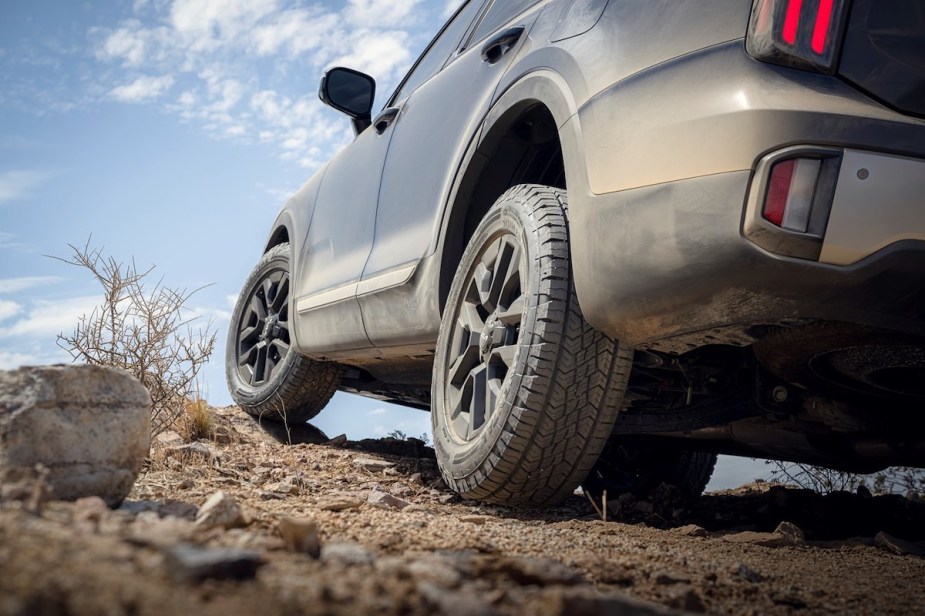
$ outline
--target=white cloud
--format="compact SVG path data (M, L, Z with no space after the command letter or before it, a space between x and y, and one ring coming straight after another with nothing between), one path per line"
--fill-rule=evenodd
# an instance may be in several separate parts
M250 33L263 18L277 9L277 2L273 0L175 0L170 10L170 22L176 32L182 36L191 50L209 50L218 46L232 44Z
M141 24L136 20L130 20L122 27L111 33L105 40L102 46L97 52L97 56L103 59L122 60L124 66L139 66L145 58L147 43L141 29Z
M341 65L350 67L372 75L391 76L399 68L410 64L412 59L408 46L408 34L400 31L386 31L384 32L365 32L360 34L350 47L353 51L330 62L329 65Z
M35 365L42 363L36 355L7 351L0 348L0 370L11 370L24 365Z
M0 294L7 294L19 292L31 288L53 284L60 282L62 278L54 276L34 276L32 277L17 277L0 279Z
M323 69L337 63L367 72L377 79L379 92L387 93L414 59L413 51L431 38L437 20L442 21L447 2L426 3L421 0L348 0L335 9L328 3L287 0L135 0L133 16L113 26L90 29L95 55L102 63L120 65L122 83L112 83L113 70L100 72L112 99L128 103L151 102L176 87L179 93L163 103L165 109L190 122L195 122L215 138L275 144L282 158L312 169L353 138L347 119L323 107L313 88Z
M80 316L90 314L95 308L101 304L101 296L84 296L60 300L36 300L24 317L13 322L8 326L0 329L0 337L32 336L39 337L51 337L63 332L71 332L76 325Z
M367 414L367 415L372 416L385 414L389 412L387 408L381 407L377 407L377 408L370 410Z
M48 179L49 174L42 172L27 170L13 170L0 173L0 204L16 201L31 196L38 187Z
M350 23L363 27L389 27L406 26L415 20L414 10L421 0L349 0L348 6L345 12Z
M174 78L168 74L160 77L144 76L138 78L131 83L114 88L110 93L113 98L121 102L131 103L135 103L159 97L171 88L174 82Z
M5 300L0 299L0 321L3 321L17 314L21 311L21 306L13 301Z
M455 12L459 7L462 4L463 0L446 0L446 1L442 15L443 19L446 20L455 13Z

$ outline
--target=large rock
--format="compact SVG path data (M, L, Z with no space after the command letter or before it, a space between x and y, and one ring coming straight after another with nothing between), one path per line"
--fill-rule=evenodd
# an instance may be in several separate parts
M99 496L111 506L120 503L130 491L150 447L150 395L137 379L122 370L96 366L46 366L21 368L13 371L0 371L0 476L13 469L43 465L49 470L47 480L53 489L55 498L71 500L89 496Z

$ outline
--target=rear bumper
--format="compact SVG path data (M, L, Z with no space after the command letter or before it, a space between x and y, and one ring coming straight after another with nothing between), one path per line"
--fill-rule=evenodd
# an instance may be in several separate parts
M838 79L768 65L749 59L739 43L728 43L647 70L596 95L573 119L581 153L587 160L588 177L569 177L570 219L574 276L583 311L590 324L635 346L679 351L711 342L748 343L750 326L791 320L818 319L848 322L925 336L925 122L896 113L872 101ZM841 154L842 164L823 244L812 256L776 249L773 242L757 240L748 224L767 184L761 162L782 149L805 146L829 148ZM869 172L863 181L857 175L862 167Z
M751 325L809 319L842 321L925 336L925 241L901 238L846 266L776 255L742 236L743 213L752 182L752 172L739 171L592 197L586 207L577 208L571 215L573 255L577 291L584 314L592 325L636 347L646 346L678 351L713 341L747 343ZM881 216L890 205L882 201L870 205ZM919 210L918 229L925 227L925 206ZM833 205L833 222L842 204L837 198ZM673 338L680 344L664 343Z

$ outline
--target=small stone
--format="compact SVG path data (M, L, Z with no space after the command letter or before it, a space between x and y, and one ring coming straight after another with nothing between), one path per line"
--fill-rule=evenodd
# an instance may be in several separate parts
M362 506L362 501L357 499L344 496L329 496L321 499L318 505L321 510L332 511L341 511L357 509Z
M340 435L336 436L325 443L325 445L336 447L342 447L348 443L348 439L345 433Z
M786 521L782 521L775 530L773 534L780 535L787 538L792 544L801 544L806 540L803 531L799 527L792 523Z
M185 457L198 458L211 463L217 463L221 461L221 455L204 443L200 442L196 442L187 444L171 446L165 448L165 455L171 458L181 458Z
M320 557L322 563L327 564L358 565L369 565L374 563L375 559L374 553L362 546L356 544L343 542L329 543L322 547Z
M698 525L692 524L687 525L671 529L672 532L686 536L695 537L705 537L709 535L708 531Z
M226 529L245 526L247 522L240 506L232 497L221 491L217 491L209 497L196 514L195 524L201 528L209 529L210 528L221 527Z
M751 544L767 547L779 547L792 544L790 538L779 534L750 531L745 531L722 536L722 540L730 543Z
M371 472L381 472L395 465L392 463L384 460L360 457L353 460L354 465Z
M283 494L272 492L260 491L259 495L262 500L282 500L287 497Z
M478 515L467 515L459 517L459 520L463 522L472 524L477 525L483 525L487 522L492 519L490 516Z
M154 438L156 443L162 446L180 446L184 444L184 439L180 434L173 430L167 430L160 433Z
M195 526L184 518L170 517L161 518L155 511L145 511L138 514L128 530L128 539L136 544L163 547L173 546L179 543L191 540L195 533Z
M917 544L894 537L886 533L881 531L874 538L874 544L887 551L900 556L910 555L923 557L925 554L925 549Z
M751 583L760 583L766 580L765 576L747 566L747 565L740 563L739 565L733 568L733 574L742 579Z
M700 613L705 613L707 610L702 598L692 587L682 587L674 594L670 598L668 602L669 606L689 612Z
M685 583L690 583L690 578L674 572L666 571L661 571L654 574L652 577L656 584L663 585L671 585Z
M301 492L298 486L283 480L282 482L276 482L265 485L264 488L267 491L285 495L297 495Z
M165 554L167 569L176 582L197 582L207 579L227 579L244 580L254 578L259 567L264 564L259 552L226 548L206 548L189 544L182 544L167 550Z
M417 504L413 504L402 510L405 513L423 513L429 515L436 515L436 513L432 510L423 505Z
M444 494L438 497L438 501L442 504L449 504L458 502L462 499L455 493L451 493L449 494Z
M380 537L378 542L378 546L382 548L389 548L398 545L403 541L402 536L397 533L387 533Z
M423 486L424 482L421 473L414 473L408 477L408 482L413 485L419 486Z
M170 501L165 503L158 508L158 513L163 517L175 517L185 519L191 521L195 520L199 508L194 504L182 501Z
M483 616L493 616L498 613L496 609L475 594L461 590L448 590L446 587L423 580L418 582L417 587L421 595L436 608L434 612L447 616L469 616L475 614Z
M613 518L617 518L621 516L623 512L623 504L617 499L612 499L607 501L607 514L608 520Z
M537 585L541 586L554 585L576 585L585 582L584 577L578 572L555 560L548 558L517 557L504 560L499 564L499 569L507 574L521 585Z
M74 502L74 519L76 523L89 526L91 529L96 530L102 518L109 512L109 508L105 501L101 498L96 496L91 496L78 499Z
M196 485L195 481L189 478L185 478L177 486L178 489L183 490L187 490L192 488Z
M396 496L402 497L410 495L414 492L410 487L400 482L396 482L390 487L388 491L392 494Z
M318 524L314 520L301 519L290 517L282 517L279 522L279 530L288 550L299 553L304 553L316 558L320 555L321 547Z
M405 568L413 579L427 581L446 588L458 588L462 582L463 577L460 571L447 560L436 555L431 555L409 562Z
M649 514L654 513L654 507L652 503L647 501L639 501L632 507L633 511L640 513Z
M411 505L410 502L385 492L378 490L372 490L369 495L367 501L371 505L381 508L386 509L402 510Z

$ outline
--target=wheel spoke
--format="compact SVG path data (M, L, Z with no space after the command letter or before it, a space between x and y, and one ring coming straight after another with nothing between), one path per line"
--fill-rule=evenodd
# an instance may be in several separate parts
M250 308L252 312L256 315L259 321L265 320L267 316L267 311L264 303L259 296L255 293L250 302Z
M505 367L509 370L513 368L517 350L517 344L513 344L511 345L498 347L493 350L491 354L493 358L495 357L499 358Z
M498 253L492 272L492 279L485 307L490 311L495 311L503 291L512 276L512 272L517 272L519 265L519 249L508 237L504 237L501 241Z
M472 378L472 383L471 410L468 428L465 438L469 440L473 432L479 428L484 424L486 416L486 407L487 397L486 393L487 385L487 368L483 363L471 372Z
M520 295L505 309L498 312L497 316L500 321L506 325L517 325L521 323L525 306L525 299L524 295Z
M244 351L240 353L238 365L244 367L242 366L247 366L249 369L255 364L257 355L257 344L249 347Z
M483 263L479 263L473 276L474 287L477 293L478 301L479 305L483 306L490 312L488 309L492 276L491 270Z
M448 371L448 382L455 386L460 386L479 362L479 350L477 346L468 346L453 363Z
M239 343L246 343L258 337L260 332L262 329L264 324L258 321L257 325L250 327L246 327L242 329L239 335Z
M254 385L265 380L265 370L267 354L267 345L262 341L254 347L257 354L252 376L251 385Z
M462 327L475 335L474 345L478 347L478 338L484 326L484 322L480 315L476 306L467 302L461 307L458 324ZM469 345L474 344L470 339Z
M498 379L491 379L487 381L486 394L486 409L485 420L491 417L493 413L501 393L502 380Z
M271 347L276 349L279 359L285 358L291 346L286 342L279 338L273 340L270 344Z
M287 273L282 273L279 280L276 284L275 289L275 294L271 306L271 310L275 313L281 313L283 309L286 305L288 300L289 286L289 277Z

